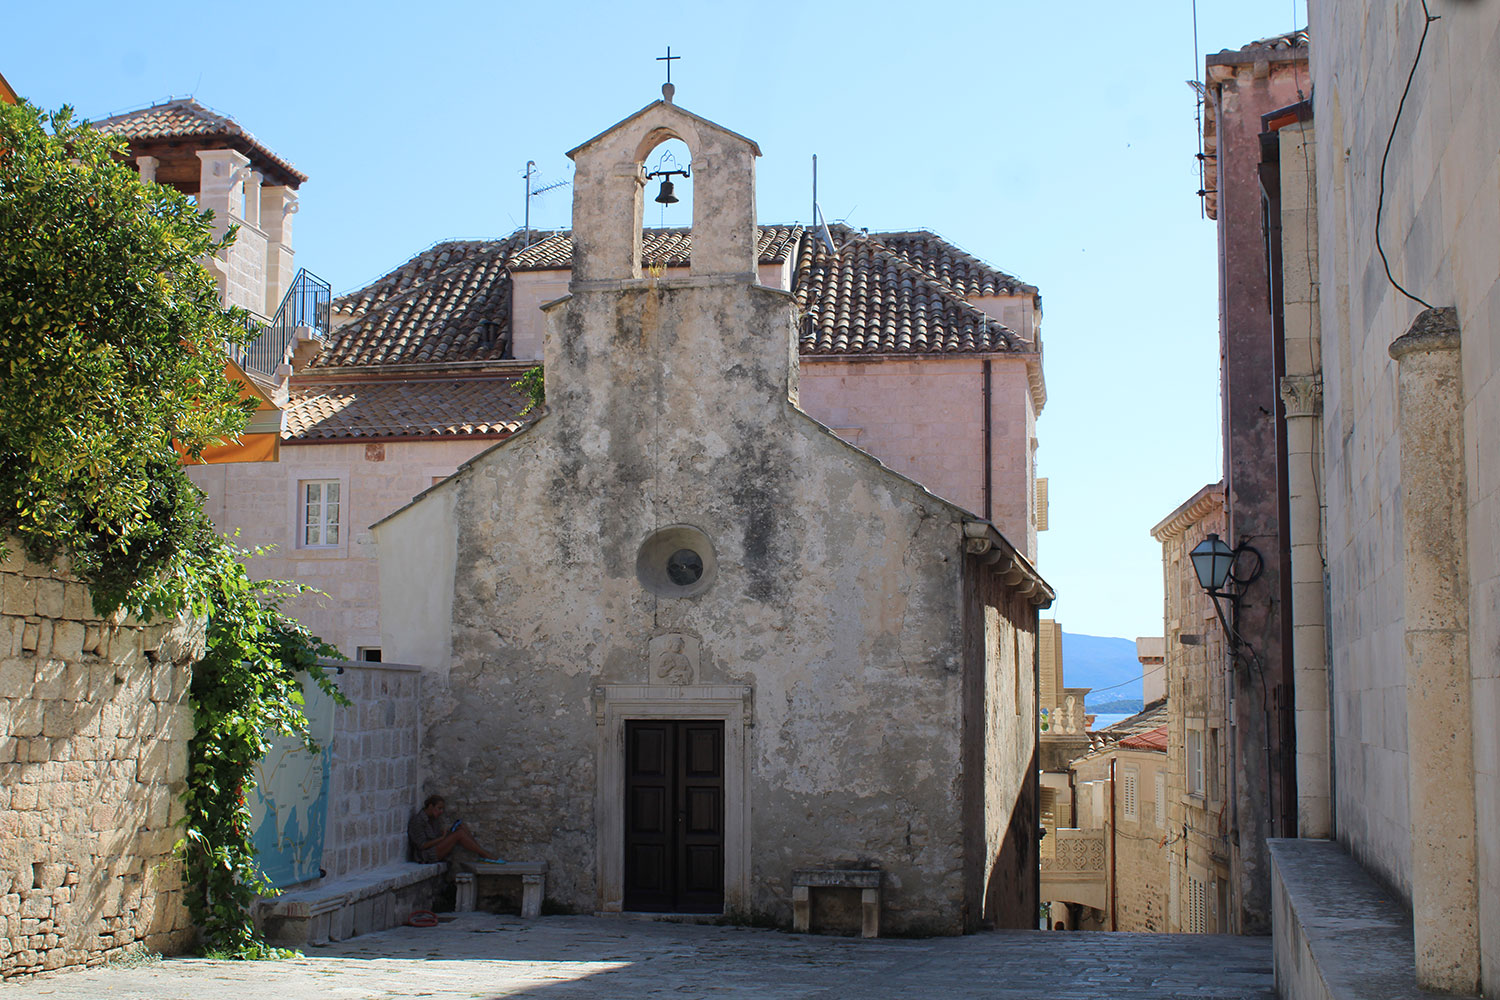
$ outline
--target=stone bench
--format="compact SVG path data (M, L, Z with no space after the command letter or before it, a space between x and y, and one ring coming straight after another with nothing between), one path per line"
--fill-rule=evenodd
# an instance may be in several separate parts
M299 948L311 945L321 945L404 924L412 910L433 908L448 868L446 863L428 864L400 864L335 878L323 878L318 883L257 901L253 911L254 920L269 943L285 947Z
M507 876L520 878L523 891L520 916L528 919L540 916L541 904L545 894L545 879L548 869L547 862L467 862L462 864L463 871L456 875L456 896L455 911L466 912L474 910L477 902L477 879Z
M797 869L792 874L793 928L795 932L806 933L810 930L811 914L811 890L821 888L857 889L861 891L862 918L861 931L863 938L875 938L879 936L880 892L882 872L878 870L858 869Z
M1427 1000L1438 996L1416 986L1412 914L1396 896L1377 884L1339 844L1327 840L1273 839L1268 841L1272 862L1273 945L1276 988L1280 1000Z

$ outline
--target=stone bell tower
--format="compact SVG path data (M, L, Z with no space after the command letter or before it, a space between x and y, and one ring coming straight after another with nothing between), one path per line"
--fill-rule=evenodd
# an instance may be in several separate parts
M692 275L754 282L756 269L755 158L762 154L755 142L684 110L665 98L647 107L566 154L575 161L573 223L575 250L572 275L573 289L588 287L595 282L642 278L641 243L646 158L662 141L677 138L689 147L694 181Z
M697 420L700 408L740 415L752 425L768 420L786 399L795 398L796 344L790 296L758 284L755 174L756 142L675 106L667 95L567 153L575 162L573 217L574 250L570 296L547 308L549 329L544 355L549 411L633 434L660 425L665 414L673 425ZM695 189L689 277L672 279L650 274L642 262L642 224L646 158L667 139L678 139L689 147Z

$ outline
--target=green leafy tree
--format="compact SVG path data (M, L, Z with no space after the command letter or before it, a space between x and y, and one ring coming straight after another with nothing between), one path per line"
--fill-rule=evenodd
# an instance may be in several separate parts
M296 585L251 580L243 562L249 554L217 535L201 509L201 495L182 471L177 448L193 455L243 429L250 407L224 375L224 346L247 337L236 311L221 308L216 284L200 262L232 239L214 240L209 216L169 187L143 183L122 161L125 145L74 122L68 109L46 115L24 105L0 105L0 552L8 534L19 538L28 555L45 563L66 555L72 571L90 584L98 613L125 609L145 618L187 613L207 621L206 655L193 667L189 698L194 715L181 844L189 905L206 951L237 958L266 955L248 914L254 896L272 891L255 862L246 796L254 789L254 770L276 735L308 736L300 679L303 671L339 703L347 704L316 660L339 654L282 612L282 600Z
M167 570L194 536L198 518L196 492L181 471L173 442L191 455L244 429L250 406L224 374L224 346L247 336L234 311L221 307L216 283L200 262L234 238L214 239L210 218L183 195L164 185L144 184L124 162L125 144L74 121L68 108L49 115L22 104L0 106L0 537L15 535L32 558L45 562L67 554L73 571L93 585L96 609L105 613L124 602L133 583Z

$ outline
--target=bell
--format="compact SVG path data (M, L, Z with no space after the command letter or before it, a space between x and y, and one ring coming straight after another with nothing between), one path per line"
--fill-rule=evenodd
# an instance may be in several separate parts
M665 205L678 203L679 200L673 192L673 184L669 178L664 178L659 193L653 201Z

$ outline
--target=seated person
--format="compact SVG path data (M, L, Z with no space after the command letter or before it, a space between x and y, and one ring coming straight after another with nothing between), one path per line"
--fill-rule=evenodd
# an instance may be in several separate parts
M504 863L502 859L492 855L477 843L460 820L450 823L444 820L445 801L440 795L430 795L409 822L408 835L414 860L423 864L445 860L455 847L461 847L478 855L481 862Z

